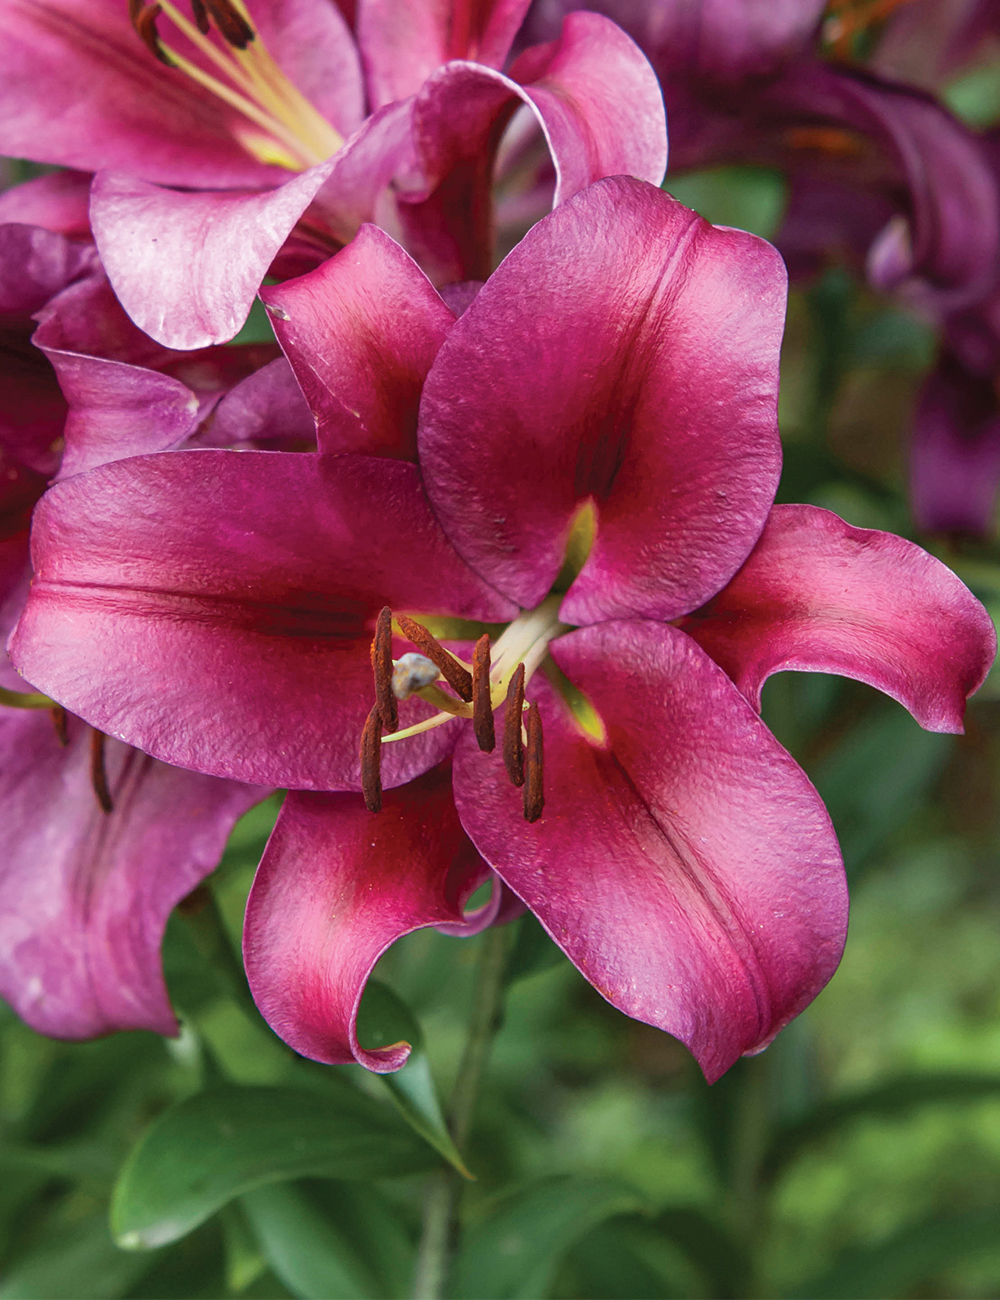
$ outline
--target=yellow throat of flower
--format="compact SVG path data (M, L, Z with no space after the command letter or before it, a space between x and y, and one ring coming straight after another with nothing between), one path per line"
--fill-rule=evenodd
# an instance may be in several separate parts
M131 20L138 34L160 62L183 73L237 112L232 130L242 147L259 161L299 172L327 159L343 146L343 138L293 84L270 55L242 0L192 0L193 23L169 0L157 0L149 5L143 0L129 0ZM177 51L160 36L156 23L162 15L213 65L220 75L215 76ZM213 25L223 42L221 46L211 38Z

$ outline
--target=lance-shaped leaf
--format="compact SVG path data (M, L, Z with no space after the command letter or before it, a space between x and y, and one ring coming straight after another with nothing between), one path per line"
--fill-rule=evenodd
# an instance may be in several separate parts
M440 1157L391 1110L332 1077L321 1092L289 1088L223 1087L200 1093L169 1110L150 1128L129 1157L116 1186L111 1209L112 1227L117 1242L127 1248L150 1248L180 1238L233 1198L270 1184L300 1177L364 1179L417 1173L432 1167Z
M546 1294L560 1255L591 1228L609 1218L643 1209L641 1197L627 1185L607 1179L549 1179L528 1187L508 1199L500 1209L468 1232L454 1261L448 1293L452 1300L472 1300L487 1295L503 1300L526 1300Z

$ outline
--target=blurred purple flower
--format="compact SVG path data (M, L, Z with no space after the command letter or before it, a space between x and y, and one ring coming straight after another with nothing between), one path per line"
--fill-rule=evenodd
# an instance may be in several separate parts
M834 252L865 263L872 283L881 290L899 290L934 311L961 309L995 288L1000 274L1000 208L996 184L978 138L930 93L821 55L820 36L832 52L867 19L865 6L828 18L821 27L822 0L589 0L585 7L605 13L631 33L658 71L667 105L673 171L725 163L756 163L778 168L790 178L791 194L788 217L776 240L794 270L808 269ZM535 40L555 29L562 14L576 5L569 0L537 0L528 29Z
M743 232L715 229L653 187L622 177L592 185L540 221L456 318L403 250L373 226L316 272L265 292L279 336L318 422L320 455L193 451L120 461L58 484L38 508L34 537L35 586L11 644L20 671L91 722L165 760L233 779L292 787L249 901L244 952L255 998L274 1028L303 1054L391 1071L406 1059L405 1043L369 1052L358 1044L353 1021L368 973L391 940L421 925L478 928L520 898L600 992L620 1009L681 1037L713 1080L742 1053L758 1050L819 991L837 965L846 929L846 894L837 842L816 790L757 717L760 683L786 667L843 672L888 691L933 730L960 731L965 697L980 684L996 649L990 618L946 567L902 539L852 528L823 510L771 506L781 464L775 412L785 273L772 248ZM454 693L435 685L389 691L390 657L412 646L445 665ZM507 630L477 643L470 678L430 632L465 658L468 638L499 622ZM466 918L466 898L494 872L493 903ZM517 691L523 665L528 712Z

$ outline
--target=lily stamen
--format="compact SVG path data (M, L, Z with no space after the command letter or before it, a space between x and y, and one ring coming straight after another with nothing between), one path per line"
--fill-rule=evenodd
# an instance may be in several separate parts
M376 628L376 634L371 646L371 654L376 694L376 701L385 730L390 733L398 730L398 709L396 696L393 689L394 666L392 656L392 612L387 605L379 612Z
M540 818L544 807L543 776L543 738L541 717L537 704L533 702L528 705L526 717L526 741L524 763L523 808L525 820L532 824Z
M524 817L531 823L541 816L544 804L543 788L542 726L537 704L525 705L525 685L547 656L549 642L565 629L556 616L561 596L555 596L511 622L492 647L487 633L481 634L474 647L471 670L439 642L429 630L407 615L396 615L396 626L421 652L409 652L397 661L391 660L392 613L388 605L379 612L371 653L377 698L363 728L360 749L362 787L367 807L373 812L381 809L380 745L421 734L459 716L471 720L479 749L488 753L496 748L494 710L504 704L503 759L508 778L515 787L523 787ZM392 712L384 697L389 692L397 700L416 695L439 710L435 716L398 730L398 713ZM434 679L439 676L456 691L457 697L446 692ZM382 736L387 717L394 718L394 725Z
M476 643L473 655L472 690L473 716L473 728L480 750L484 752L492 752L495 747L495 730L493 718L493 699L490 681L490 643L488 635L484 634Z
M192 0L193 23L169 0L129 0L130 15L135 31L160 62L185 74L265 132L264 136L238 131L241 144L260 161L279 164L290 170L302 170L322 161L341 148L344 139L288 79L266 48L242 0ZM223 75L230 84L219 80L166 43L155 24L162 13ZM222 50L209 38L213 24L227 46Z
M110 814L114 809L107 776L105 760L106 735L98 729L92 729L90 740L90 772L92 786L99 806L104 814Z
M382 720L378 704L372 707L362 731L360 746L360 765L362 790L366 806L371 813L380 812L382 803L381 768L381 742Z
M69 745L68 722L68 715L66 709L60 705L56 704L51 707L49 711L60 746L64 748Z
M522 741L522 715L524 707L524 693L525 671L523 662L518 667L511 681L505 703L502 751L506 771L512 783L518 788L524 785L524 747Z

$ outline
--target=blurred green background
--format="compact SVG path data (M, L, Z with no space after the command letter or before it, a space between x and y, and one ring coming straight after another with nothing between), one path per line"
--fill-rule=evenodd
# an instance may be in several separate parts
M964 737L926 735L898 705L855 683L789 674L771 680L765 692L765 718L818 784L840 835L852 887L851 929L844 963L826 991L761 1057L743 1061L710 1090L682 1046L610 1009L526 917L513 937L506 1007L478 1113L463 1211L468 1237L451 1289L467 1297L988 1297L1000 1294L1000 768L1000 674L995 673L970 708ZM108 1233L108 1201L124 1161L153 1120L208 1087L230 1099L237 1141L241 1097L262 1086L304 1089L334 1110L352 1090L392 1112L385 1084L353 1067L330 1071L295 1060L253 1011L235 964L245 895L278 804L272 801L242 821L207 896L171 920L165 951L168 979L184 1028L176 1042L136 1033L78 1046L42 1039L0 1008L0 1300L20 1298L406 1295L426 1182L422 1173L362 1179L302 1177L238 1195L189 1234L156 1249L120 1250ZM914 535L905 496L906 434L920 382L934 361L935 339L927 327L833 267L815 283L793 289L783 361L782 431L787 457L780 498L828 506L854 523ZM426 1098L426 1066L446 1096L461 1053L479 939L459 941L424 931L396 945L377 974L405 998L423 1026L427 1054L411 1070L413 1092ZM729 169L667 181L669 190L716 221L772 234L783 208L783 180L770 172ZM995 610L1000 610L1000 551L992 544L920 537ZM981 116L986 91L963 91ZM201 1152L181 1146L176 1160L198 1162ZM294 1109L293 1093L277 1092L275 1105ZM256 315L242 338L267 327Z

